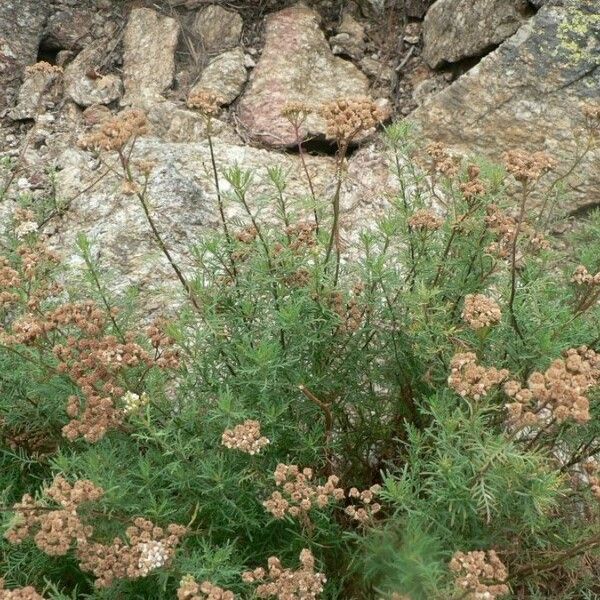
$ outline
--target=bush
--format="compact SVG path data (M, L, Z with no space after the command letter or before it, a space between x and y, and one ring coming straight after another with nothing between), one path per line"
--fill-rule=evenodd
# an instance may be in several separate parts
M276 206L252 195L253 174L236 167L223 173L233 192L219 195L219 206L235 201L246 216L244 222L226 221L192 250L197 269L189 274L177 265L154 220L146 192L151 167L134 168L135 136L144 131L143 115L130 112L85 141L108 162L116 158L127 188L138 200L155 239L182 286L181 309L150 323L134 294L114 295L103 267L93 260L89 242L82 236L78 247L86 265L85 284L74 284L37 229L43 217L26 206L17 210L0 264L0 398L2 446L1 483L5 535L0 572L8 589L32 586L49 598L268 598L593 598L597 590L598 564L598 404L600 320L600 212L592 213L566 245L545 237L559 186L547 155L509 152L503 168L480 160L460 163L436 143L421 152L407 123L390 125L384 135L400 190L384 218L361 231L360 245L344 256L339 231L339 197L347 151L356 134L374 124L377 115L363 104L337 103L325 111L338 146L336 190L332 199L288 197L283 171L268 171ZM293 125L304 117L303 106L288 110Z

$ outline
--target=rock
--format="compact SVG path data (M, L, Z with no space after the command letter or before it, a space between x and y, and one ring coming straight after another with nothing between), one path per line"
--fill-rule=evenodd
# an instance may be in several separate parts
M337 30L338 34L329 39L333 54L340 55L345 55L358 60L364 56L365 48L365 30L364 25L355 20L349 13L345 13L341 23Z
M198 112L186 109L174 102L168 100L152 106L148 113L148 119L152 125L154 134L169 142L186 143L195 143L207 140L207 123L205 117ZM211 135L223 142L237 144L242 142L231 126L217 117L211 118Z
M404 4L405 12L406 16L417 18L423 18L426 13L428 9L436 0L404 0Z
M45 48L57 50L80 50L86 46L90 41L90 32L94 23L94 13L89 6L82 9L58 10L51 14L44 30L43 39L43 44Z
M103 105L98 104L94 104L86 108L83 112L83 119L86 126L90 127L98 125L111 118L112 114L109 108Z
M532 151L545 150L559 162L556 173L562 174L569 172L586 139L583 129L585 121L582 109L586 104L598 105L600 85L600 5L594 0L565 0L562 5L547 4L511 38L447 88L430 99L410 116L418 123L424 136L429 139L443 142L463 153L482 153L496 160L506 150L516 148ZM600 202L600 148L596 145L573 169L567 179L576 205Z
M59 67L54 66L42 62L27 68L24 82L19 91L17 106L9 112L9 117L14 120L34 119L46 110L48 102L54 104L62 92L63 70Z
M241 123L254 140L276 147L293 146L297 141L290 123L280 114L282 109L288 101L302 101L314 106L340 97L363 96L368 95L368 78L351 63L333 55L320 27L320 18L316 12L301 3L269 15L266 19L263 52L252 75L251 82L239 102L238 115ZM325 123L318 115L310 115L301 134L306 135L324 135Z
M97 40L81 51L74 61L65 67L65 89L68 96L76 103L81 106L90 106L94 104L108 104L120 98L122 93L122 81L117 75L111 74L100 75L97 71L97 67L102 64L107 40Z
M70 146L55 162L60 169L57 193L63 198L73 199L51 239L54 246L70 253L64 259L75 264L74 243L78 234L85 233L93 242L104 264L111 267L116 287L133 284L141 286L142 297L152 302L174 302L173 288L177 285L170 267L156 245L136 197L122 195L119 179L110 173L91 186L101 173L89 154ZM148 200L155 220L177 262L189 273L193 263L189 248L204 237L208 230L219 227L219 213L210 166L210 151L207 143L167 143L159 139L143 137L138 140L132 162L147 160L157 165L150 176ZM394 180L380 150L363 147L351 157L341 195L343 238L346 244L355 243L359 227L374 222L374 217L385 207L387 193L395 193ZM219 137L214 145L219 172L236 165L253 172L253 179L246 196L252 206L274 193L267 171L268 167L279 167L287 176L286 194L291 197L311 194L297 155L290 155L224 142ZM317 194L326 202L335 187L335 161L329 157L316 157L308 155L306 161ZM226 200L225 207L228 217L246 222L245 214L239 204L227 199L232 187L221 174L220 186ZM265 208L264 216L275 220L274 209Z
M362 71L370 77L376 80L381 80L387 82L391 82L394 75L392 68L378 60L369 57L365 57L360 60L359 65Z
M428 11L423 24L423 58L433 69L445 63L457 62L468 57L478 56L484 53L490 48L497 45L516 32L530 14L526 0L479 0L475 3L471 0L437 0Z
M419 43L421 38L422 29L422 25L416 22L412 22L407 24L404 29L403 40L407 43L414 45Z
M36 62L39 45L42 38L44 25L50 11L50 7L48 3L37 0L1 0L0 6L0 117L2 117L7 107L11 105L17 95L25 67Z
M199 36L202 47L204 51L210 54L220 52L234 47L238 45L240 41L243 24L242 18L237 12L225 9L216 4L207 7L198 14L194 22L193 31Z
M159 15L156 11L145 8L139 8L131 11L125 31L124 42L123 68L125 89L125 96L122 101L123 105L139 104L144 105L154 103L172 84L175 72L175 52L179 37L180 27L175 19Z
M247 79L247 72L245 66L245 59L243 50L239 47L221 54L211 61L207 67L203 70L200 80L190 91L190 96L202 90L213 92L219 97L221 105L227 105L234 101L242 91Z

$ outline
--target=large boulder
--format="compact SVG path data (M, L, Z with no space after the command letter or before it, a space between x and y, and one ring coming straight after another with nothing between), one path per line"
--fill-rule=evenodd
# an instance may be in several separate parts
M172 84L175 71L175 53L181 28L175 19L160 15L156 11L146 8L139 8L131 11L124 36L123 74L126 94L121 103L125 104L148 105L160 97Z
M171 268L154 242L137 197L126 194L121 182L112 172L99 179L98 162L88 153L71 146L56 160L58 193L61 198L72 199L68 211L48 231L53 245L63 253L67 262L76 263L75 242L79 233L86 233L105 264L110 266L115 286L138 285L149 303L173 302L173 296L164 292L176 284ZM158 227L171 251L187 273L193 264L190 246L197 242L211 229L219 227L220 219L210 164L209 143L168 143L153 136L138 139L133 156L134 172L137 161L149 161L156 165L149 178L148 202ZM239 222L248 221L242 206L231 197L231 187L221 173L236 165L253 172L253 180L246 197L252 206L262 206L262 216L274 219L276 202L266 206L265 198L276 198L276 190L269 182L268 167L279 167L286 175L288 197L310 197L310 191L299 157L218 140L213 143L227 215ZM373 222L385 204L386 192L394 193L394 181L380 151L365 147L352 156L342 188L341 196L343 237L348 249L357 245L358 228ZM306 156L306 162L316 193L325 207L335 188L335 161L329 157Z
M202 50L209 54L220 52L224 50L230 49L238 45L240 41L243 25L242 17L235 11L228 10L216 4L207 7L198 13L193 24L192 30L199 38Z
M289 121L280 114L282 109L288 101L302 101L314 106L340 97L363 96L368 94L368 78L350 62L333 55L321 28L319 15L302 3L269 15L266 19L263 52L254 71L250 84L240 100L238 111L240 122L254 140L276 147L293 146L297 141ZM325 123L319 116L313 115L306 121L303 135L317 136L325 134Z
M453 63L468 57L478 56L513 35L531 13L527 0L452 0L437 0L427 13L423 25L423 57L430 67L434 68L446 63Z
M244 62L245 58L243 50L239 47L232 50L227 51L219 55L210 62L203 71L199 81L190 91L190 97L202 91L212 92L217 95L221 104L227 105L233 102L241 92L247 80L247 72Z
M0 118L17 95L19 87L23 77L25 67L36 62L40 43L43 35L44 26L50 11L50 7L48 3L37 0L1 0L0 6Z
M545 150L559 161L556 173L568 175L566 179L575 195L577 205L600 202L600 147L594 145L585 153L586 141L584 107L589 104L600 106L600 4L595 0L564 0L559 4L547 4L513 36L445 90L430 98L411 115L426 138L441 141L463 152L484 154L497 158L508 148L521 148L532 151Z

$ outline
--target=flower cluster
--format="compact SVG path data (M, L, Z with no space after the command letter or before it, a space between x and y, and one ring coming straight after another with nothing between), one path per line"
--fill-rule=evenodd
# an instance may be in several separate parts
M441 173L448 177L452 177L458 173L459 167L458 160L450 155L444 145L440 142L435 142L428 145L425 150L432 160L432 171Z
M505 582L508 577L508 571L494 550L486 551L474 551L466 553L460 552L455 553L449 564L450 569L456 574L456 585L467 593L468 600L494 600L509 593L509 589Z
M289 241L289 246L292 251L298 252L304 249L314 248L317 244L316 235L316 224L313 222L305 221L300 221L285 228L285 233Z
M365 97L340 99L325 103L320 107L319 114L325 119L328 137L344 144L350 143L359 133L368 131L376 127L384 118L382 111L373 100Z
M501 318L501 310L497 303L491 298L482 294L466 294L464 302L464 307L462 313L462 318L472 329L477 330L493 325L499 322Z
M80 141L80 145L85 149L97 151L122 151L128 142L134 140L138 137L147 133L148 129L148 124L146 116L144 112L138 109L130 109L120 113L113 117L102 122L97 130L83 137Z
M426 209L419 209L408 219L408 225L413 229L423 231L434 231L440 229L444 222L442 218L435 214L432 210Z
M115 579L136 579L147 576L150 572L169 563L173 556L176 548L186 531L185 527L174 524L169 525L166 530L155 525L151 521L141 518L136 518L133 525L127 528L126 533L130 543L126 544L117 536L110 545L84 540L78 544L77 555L82 570L93 573L96 578L95 585L99 588L109 587Z
M231 429L225 430L222 435L222 444L229 449L236 449L248 454L253 455L258 454L264 447L270 443L269 439L261 435L259 422L255 420L247 420Z
M586 267L580 264L575 270L571 278L571 282L577 285L582 286L600 286L600 271L594 275L590 274Z
M346 301L342 293L338 291L331 292L330 301L332 310L341 318L341 324L338 330L345 333L351 333L359 329L363 321L365 313L364 307L361 307L358 298L363 289L355 287L353 296Z
M148 404L149 400L148 396L145 392L140 395L130 391L127 391L121 398L121 402L123 406L123 410L126 414L130 414L136 412Z
M25 68L25 72L28 74L48 74L46 75L54 74L58 75L63 73L63 70L61 66L51 64L46 61L40 61L31 65L30 65Z
M207 117L211 117L217 114L220 110L220 105L225 103L216 93L205 90L200 90L187 98L187 106L190 108L195 109Z
M509 372L505 369L499 370L493 367L487 368L477 364L477 356L473 353L468 352L466 353L458 353L454 355L450 363L451 373L448 379L449 386L462 396L479 400L486 395L492 387L496 386L509 376Z
M467 169L468 180L460 184L460 189L467 201L471 201L476 197L485 193L486 189L484 183L479 179L480 169L477 165L470 164Z
M177 600L234 600L234 596L233 592L226 590L207 581L198 584L191 575L186 575L181 581L177 593Z
M45 600L41 595L37 593L35 589L31 586L9 590L4 588L5 584L4 579L0 578L0 600Z
M16 302L19 300L19 295L16 288L20 286L21 282L21 278L17 270L11 267L10 262L4 257L0 257L0 308L7 306Z
M295 570L283 568L279 559L275 557L268 558L268 571L260 567L252 571L243 573L242 578L245 583L259 583L254 593L259 598L275 598L279 600L310 600L318 598L321 593L326 582L326 578L324 574L315 571L315 560L309 549L303 549L300 554L301 569Z
M289 121L295 128L299 128L312 111L311 107L306 103L301 101L288 101L283 107L280 114Z
M545 372L534 372L529 376L526 387L522 387L520 383L513 380L506 382L503 390L514 401L507 404L509 422L516 427L531 426L546 420L549 414L560 423L570 418L579 423L584 423L590 420L589 401L586 394L590 388L600 383L600 354L582 345L582 347L567 350L564 359L556 359Z
M381 505L373 501L374 497L380 492L382 486L374 485L368 489L361 491L354 487L350 488L348 492L348 497L356 501L360 501L363 506L359 507L353 504L348 505L345 509L345 513L353 519L362 524L364 524L372 521L372 517L381 510Z
M14 504L16 524L5 534L9 543L18 544L31 535L33 529L37 530L34 536L34 540L39 549L51 556L62 556L68 552L73 542L82 542L92 534L92 528L83 524L77 512L80 505L84 503L98 500L103 494L103 490L87 480L80 480L71 485L61 476L57 476L49 487L44 489L43 497L50 499L62 508L52 509L34 499L28 494L24 495L20 503Z
M553 167L555 162L549 155L541 151L533 153L517 149L508 151L503 154L503 158L507 171L512 174L517 181L524 182L530 182L538 180L545 172Z
M300 469L297 465L291 465L279 464L274 473L274 478L277 486L282 488L283 493L277 491L273 492L269 499L263 502L264 507L277 519L282 519L287 514L293 517L308 513L315 505L320 508L327 506L331 499L342 500L345 496L343 489L337 487L339 480L338 476L331 475L323 486L312 483L313 471L309 468Z
M487 251L501 258L505 258L511 256L511 249L514 238L517 232L517 220L501 211L496 204L491 204L486 207L487 215L485 220L489 230L495 233L497 240L488 246ZM532 250L536 251L549 248L549 244L542 234L538 232L527 222L522 222L520 226L520 232L523 237L527 239Z

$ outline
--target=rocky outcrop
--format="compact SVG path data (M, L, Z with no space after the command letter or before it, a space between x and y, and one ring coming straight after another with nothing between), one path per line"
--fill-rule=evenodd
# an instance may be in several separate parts
M426 13L428 9L435 0L404 0L404 7L406 15L407 16L415 18L422 18Z
M352 63L333 55L320 27L320 16L314 11L301 3L266 17L263 52L254 70L250 85L240 100L238 114L241 123L252 139L276 147L293 146L297 141L290 123L281 114L282 109L288 101L302 101L314 106L339 97L362 96L368 94L368 79ZM302 135L307 136L324 135L325 125L322 119L313 114L306 122Z
M92 43L79 53L75 60L65 67L65 86L67 95L76 103L81 106L86 107L96 104L108 104L120 98L122 93L122 83L120 77L114 74L105 74L97 73L97 66L102 63L106 40L101 39Z
M423 26L423 37L424 43L423 56L430 67L434 68L446 63L454 63L468 57L479 56L487 50L497 45L516 32L523 22L531 14L527 0L452 0L437 0L426 14Z
M74 249L77 234L85 233L101 256L104 263L110 265L116 285L137 285L151 304L174 300L164 292L176 284L170 267L157 248L137 199L120 191L120 181L111 174L98 180L97 164L90 154L71 147L56 160L60 173L58 194L64 199L72 199L69 210L51 233L52 244L64 251ZM208 143L173 144L154 138L140 138L132 159L150 161L156 165L150 176L148 198L154 218L178 262L188 270L192 263L189 247L208 231L220 225L214 184L209 168L210 156ZM346 244L356 243L357 225L372 222L385 204L385 191L393 192L390 172L380 153L365 148L352 157L343 187L342 199L344 238ZM247 197L251 204L274 195L276 190L269 184L268 167L279 167L286 176L286 196L307 196L310 191L298 157L220 141L214 147L220 173L235 165L253 171L253 179ZM307 156L307 166L317 193L326 202L334 188L335 164L330 158ZM230 199L231 186L221 174L220 185L225 201L227 215L242 222L247 218L239 204ZM69 260L76 263L74 252Z
M223 53L219 55L209 63L202 73L199 82L191 89L190 96L202 91L208 91L217 95L219 99L220 104L227 105L233 102L240 94L247 80L248 75L245 66L245 56L243 50L239 47Z
M143 105L150 104L172 85L175 71L175 53L180 31L179 25L175 19L163 16L148 8L139 8L131 11L124 36L123 70L125 89L125 96L122 103L126 105L134 104Z
M412 116L426 137L444 142L466 153L481 153L496 159L508 148L522 148L533 151L545 150L559 161L557 173L570 173L567 180L578 204L600 202L600 149L597 145L585 154L573 168L573 163L582 153L586 145L585 120L582 110L586 104L599 104L600 76L600 5L594 0L567 0L557 5L547 4L511 38L450 86L427 101Z
M36 0L1 0L0 6L0 118L4 115L7 107L11 105L16 96L23 77L25 67L36 62L40 42L42 38L45 23L50 11L49 4Z
M208 54L212 54L233 48L239 44L243 25L243 21L241 17L237 12L225 9L217 4L205 8L199 12L194 22L192 30L199 38L202 50Z

